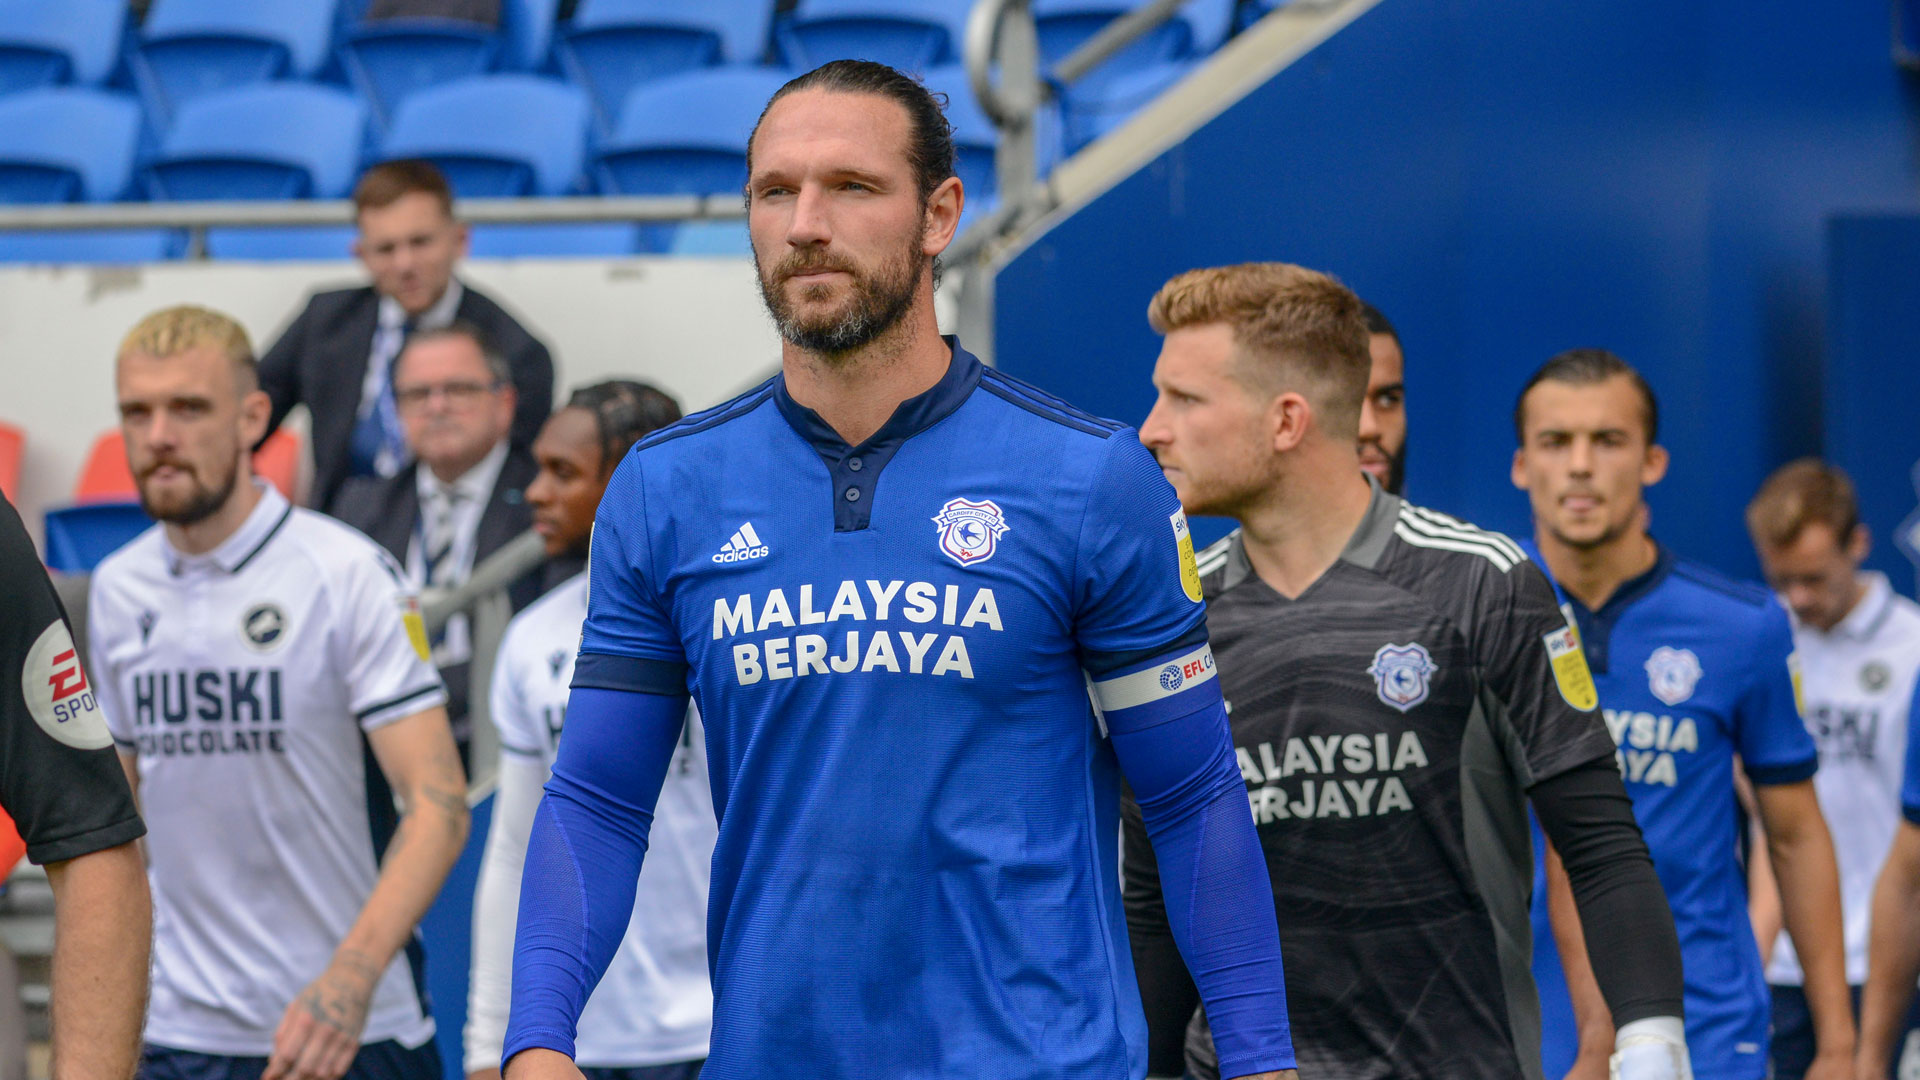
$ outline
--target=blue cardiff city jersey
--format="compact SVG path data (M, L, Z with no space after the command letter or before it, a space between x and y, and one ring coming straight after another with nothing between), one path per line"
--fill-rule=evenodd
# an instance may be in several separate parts
M953 1076L1117 1078L1144 1074L1145 1036L1118 889L1118 766L1087 690L1091 679L1115 728L1214 678L1192 548L1176 496L1132 429L1084 414L984 366L956 346L947 374L859 447L849 447L776 378L740 398L650 436L620 465L597 516L588 620L574 685L671 693L684 682L704 715L719 834L713 862L708 936L715 997L711 1076Z
M1651 571L1622 585L1597 612L1561 593L1576 621L1629 794L1675 919L1684 962L1686 1032L1695 1075L1736 1080L1767 1075L1770 1000L1748 914L1746 882L1739 852L1741 820L1732 777L1736 755L1755 784L1790 783L1814 776L1819 757L1797 710L1792 637L1789 618L1768 590L1681 560L1662 547ZM1533 908L1535 939L1534 973L1543 998L1543 1054L1549 1075L1562 1075L1577 1053L1578 1036L1546 910L1544 877L1537 874ZM1531 543L1528 553L1546 567Z

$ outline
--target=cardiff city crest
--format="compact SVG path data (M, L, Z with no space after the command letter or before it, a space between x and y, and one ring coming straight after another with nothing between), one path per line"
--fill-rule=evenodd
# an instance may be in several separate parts
M1663 646L1654 650L1645 664L1649 679L1650 689L1654 696L1669 706L1676 706L1690 698L1703 673L1698 657L1690 650Z
M1375 678L1378 698L1384 703L1404 713L1426 700L1429 694L1430 680L1438 670L1425 647L1416 642L1404 646L1388 644L1376 651L1368 673Z
M998 539L1009 530L1003 512L992 500L975 501L956 497L946 502L940 513L931 519L939 530L939 547L942 552L964 567L986 561L995 554Z

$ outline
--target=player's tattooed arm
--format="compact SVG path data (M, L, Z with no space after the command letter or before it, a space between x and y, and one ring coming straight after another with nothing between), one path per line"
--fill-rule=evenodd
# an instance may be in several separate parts
M369 898L326 969L288 1008L275 1035L273 1052L263 1080L339 1080L357 1054L369 1004L381 976L431 904L465 844L468 828L465 780L444 708L436 706L374 729L366 737L391 787L401 794L403 815L382 859L380 875Z

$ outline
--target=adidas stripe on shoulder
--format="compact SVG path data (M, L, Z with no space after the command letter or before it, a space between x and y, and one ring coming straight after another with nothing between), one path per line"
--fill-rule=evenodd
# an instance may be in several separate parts
M1395 527L1395 535L1411 546L1482 556L1504 573L1527 561L1526 555L1511 539L1499 533L1482 529L1442 513L1403 503Z

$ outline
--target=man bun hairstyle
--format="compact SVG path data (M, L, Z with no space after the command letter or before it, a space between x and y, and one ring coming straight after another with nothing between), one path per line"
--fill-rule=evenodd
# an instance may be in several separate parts
M751 175L753 142L771 107L781 99L795 92L815 89L841 93L875 95L897 103L906 111L909 122L907 155L923 205L942 182L956 175L956 156L951 125L945 116L946 96L932 92L915 77L883 64L865 60L835 60L790 80L776 92L763 110L748 141L747 164Z
M1550 381L1574 385L1595 385L1620 376L1626 378L1641 398L1647 445L1654 445L1658 440L1659 412L1656 395L1641 373L1617 354L1598 348L1575 348L1555 355L1533 374L1522 388L1514 408L1514 423L1517 441L1525 443L1525 402L1530 391L1541 383Z

